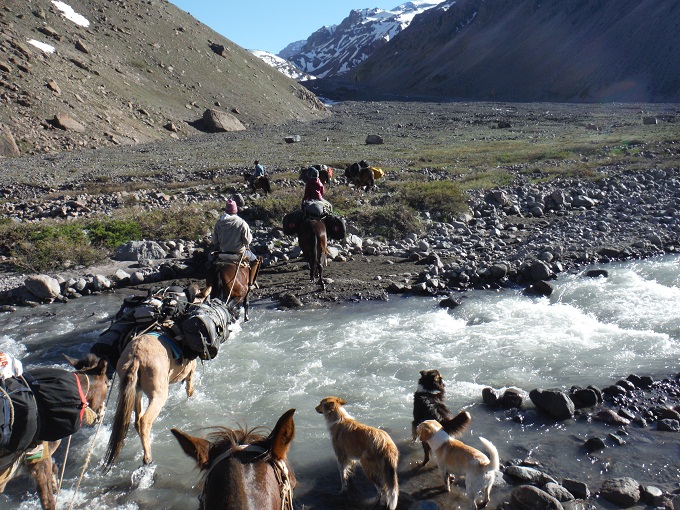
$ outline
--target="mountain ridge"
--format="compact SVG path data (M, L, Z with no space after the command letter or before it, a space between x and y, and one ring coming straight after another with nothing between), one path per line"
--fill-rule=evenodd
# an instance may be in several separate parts
M410 26L344 77L345 87L363 87L386 94L484 100L593 102L604 101L677 102L680 98L680 45L673 45L680 22L680 4L647 0L600 0L587 2L582 0L458 0L446 10L431 10L414 19Z

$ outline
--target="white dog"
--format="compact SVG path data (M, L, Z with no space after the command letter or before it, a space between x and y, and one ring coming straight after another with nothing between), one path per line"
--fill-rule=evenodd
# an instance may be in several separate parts
M481 437L479 438L487 450L489 458L480 451L450 437L437 420L426 420L417 426L417 433L422 442L427 442L433 452L444 481L446 489L450 492L450 477L458 475L465 475L466 494L474 510L486 506L489 502L491 489L495 479L495 474L499 467L499 458L497 449L491 442ZM478 504L478 497L481 493L481 498Z

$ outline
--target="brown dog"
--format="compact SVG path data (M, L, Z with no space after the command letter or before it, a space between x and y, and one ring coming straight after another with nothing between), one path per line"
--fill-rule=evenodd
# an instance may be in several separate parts
M433 452L445 484L446 489L450 492L450 477L458 475L465 475L466 494L471 503L473 510L487 505L490 499L490 492L495 479L495 474L499 467L499 458L497 450L491 442L481 437L479 438L487 450L489 457L456 439L452 439L436 420L427 420L417 426L417 432L421 440L428 443ZM477 502L481 493L481 501Z
M358 461L368 479L374 484L378 491L378 504L385 496L385 504L389 510L396 510L399 491L397 475L398 451L394 442L385 431L359 423L347 413L343 407L346 403L343 399L331 396L323 399L315 409L318 413L323 414L331 436L332 444L336 456L340 471L343 493L347 488L348 478L352 470L353 465Z

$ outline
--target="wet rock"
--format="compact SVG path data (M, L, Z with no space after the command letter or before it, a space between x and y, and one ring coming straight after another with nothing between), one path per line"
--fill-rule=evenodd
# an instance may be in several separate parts
M287 293L279 296L279 305L283 308L298 308L303 306L303 304L298 297L291 293Z
M632 478L628 477L610 479L604 481L599 493L603 498L622 507L626 508L637 504L641 498L641 491L640 484Z
M662 419L657 421L657 430L667 432L680 432L680 421L672 419Z
M540 281L530 285L524 289L523 294L530 296L538 296L549 297L553 293L554 289L552 285L548 282Z
M548 483L558 483L555 479L539 470L531 467L521 466L507 466L504 471L505 474L522 483L527 483L537 485L544 485Z
M588 439L584 442L584 446L589 453L593 453L593 452L602 450L606 448L606 445L603 439L599 437L593 437Z
M485 387L482 391L483 402L488 405L492 406L496 406L500 405L500 399L501 395L499 391L494 389L490 387Z
M563 486L555 483L549 482L543 488L544 491L554 498L561 502L569 501L575 499L573 495Z
M594 406L602 402L601 392L600 395L594 388L579 388L572 391L569 395L569 397L572 401L576 409L580 409Z
M591 494L587 484L586 483L571 479L562 479L562 486L570 492L575 498L580 499L589 499Z
M550 416L558 420L565 420L573 417L575 409L574 405L570 398L563 392L559 390L547 390L535 389L530 391L529 396L535 406Z
M631 423L629 419L624 418L611 409L606 409L596 412L592 417L593 420L605 423L609 425L622 426L628 425Z
M525 396L525 392L517 388L507 388L503 394L501 400L502 406L506 409L518 409L522 406Z
M607 270L599 269L593 269L595 270L590 270L585 273L585 276L591 278L597 278L602 277L606 278L610 275L609 274Z
M520 509L525 510L563 510L562 504L556 499L544 491L536 487L529 485L521 485L512 490L511 498L512 503Z

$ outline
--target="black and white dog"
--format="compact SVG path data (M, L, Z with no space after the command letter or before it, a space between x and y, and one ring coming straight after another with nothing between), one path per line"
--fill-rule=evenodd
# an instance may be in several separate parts
M462 411L454 416L445 404L445 384L439 370L422 370L418 382L418 386L414 394L414 402L412 428L413 441L417 440L417 426L425 420L437 420L449 435L455 438L460 436L470 423L471 417L467 411ZM430 457L430 448L427 442L423 442L424 459L420 466L426 465Z

